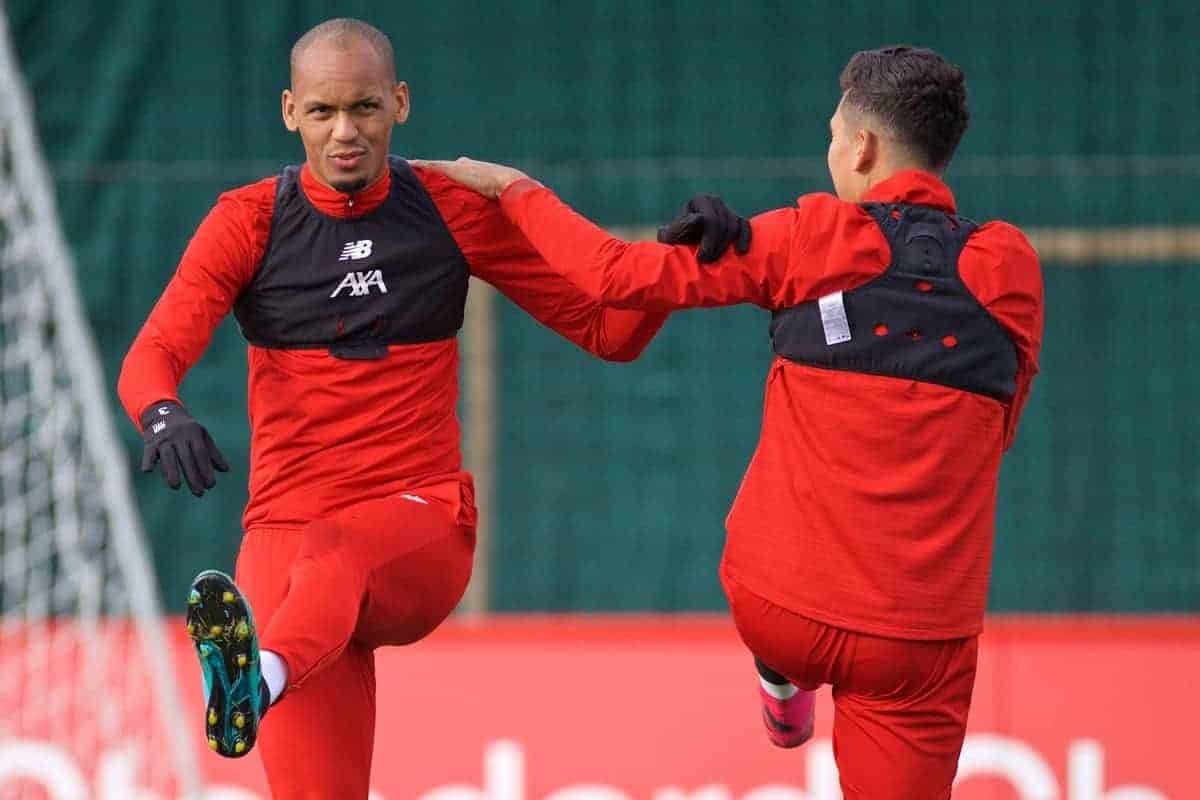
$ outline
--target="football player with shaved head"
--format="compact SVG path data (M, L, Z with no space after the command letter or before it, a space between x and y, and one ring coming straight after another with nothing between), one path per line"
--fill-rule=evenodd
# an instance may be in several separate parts
M552 270L496 205L434 170L414 167L390 153L392 131L410 116L409 86L398 79L388 36L362 21L334 18L302 36L291 52L291 86L282 92L282 121L304 144L305 162L280 174L225 193L198 228L169 283L128 352L119 379L119 397L144 436L143 471L158 465L172 489L186 482L197 497L215 486L214 470L229 469L206 430L186 412L177 390L186 371L200 358L219 322L232 310L248 343L248 396L251 443L249 491L235 581L217 571L202 572L193 583L186 616L206 682L205 726L210 747L222 756L243 757L258 742L274 798L367 799L374 729L376 647L416 643L439 625L459 602L471 572L476 519L471 476L463 470L456 410L458 345L470 275L488 282L547 327L603 360L628 361L639 356L667 315L604 308Z

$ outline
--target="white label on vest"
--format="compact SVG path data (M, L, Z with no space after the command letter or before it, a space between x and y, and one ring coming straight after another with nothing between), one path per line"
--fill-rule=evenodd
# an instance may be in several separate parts
M827 345L833 345L852 340L850 328L845 309L842 292L840 291L819 298L818 302L825 338Z

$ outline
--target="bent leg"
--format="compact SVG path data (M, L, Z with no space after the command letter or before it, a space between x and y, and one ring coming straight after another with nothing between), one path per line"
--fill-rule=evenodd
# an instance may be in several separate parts
M727 572L723 570L721 578L739 636L756 661L776 676L775 683L781 678L802 690L813 690L832 681L834 663L843 656L850 633L810 619L777 605L747 589ZM772 680L759 669L760 677Z
M333 797L358 799L367 797L374 732L375 692L373 657L368 649L350 646L319 675L287 693L286 702L273 705L259 732L256 748L261 755L272 797L282 800L314 800ZM292 567L304 541L301 530L256 530L245 534L237 563L237 581L251 606L259 631L265 630L275 618L292 584Z
M300 531L253 533L245 539L237 570L258 618L263 649L277 653L288 664L289 687L282 701L273 706L257 740L273 797L288 800L313 800L332 797L365 800L368 793L375 718L373 648L381 644L403 644L423 637L446 617L461 597L470 573L474 541L474 530L458 526L445 505L415 502L402 496L361 504Z
M286 595L290 582L290 570L303 540L301 530L256 529L245 533L241 543L235 573L235 581L251 607L256 626L261 633L269 624Z
M847 634L777 606L747 590L729 575L722 576L739 635L752 654L758 675L762 718L769 740L778 747L797 748L813 736L815 718L816 688L828 680L830 665L843 646Z
M357 631L366 631L362 643L369 646L415 641L441 622L461 597L470 569L474 538L473 530L460 527L445 504L413 500L414 495L401 495L358 504L332 517L312 523L301 533L302 541L290 568L287 592L260 636L262 649L277 653L287 663L289 690L299 686L339 657ZM384 616L392 621L381 628L372 621Z
M450 615L464 595L472 570L475 539L474 529L446 523L436 512L409 509L408 524L424 526L426 543L375 568L368 581L365 601L354 640L370 647L411 644L427 636Z

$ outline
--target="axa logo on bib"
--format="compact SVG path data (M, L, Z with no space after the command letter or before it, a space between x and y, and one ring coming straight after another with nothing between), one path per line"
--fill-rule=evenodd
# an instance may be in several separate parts
M344 290L349 290L349 296L364 296L369 294L372 286L377 287L383 295L388 291L380 269L364 271L349 271L330 295L331 299L336 297Z

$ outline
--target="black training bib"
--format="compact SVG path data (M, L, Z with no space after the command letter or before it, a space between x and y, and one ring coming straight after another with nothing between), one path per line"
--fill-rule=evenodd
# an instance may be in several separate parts
M383 358L389 344L412 344L452 338L462 326L469 276L468 264L428 193L403 158L390 157L391 181L389 195L380 207L360 217L341 219L325 215L312 206L299 185L300 167L286 167L278 182L267 249L253 280L238 298L233 310L246 339L255 346L285 349L328 348L333 356L354 359Z
M884 274L861 286L819 301L807 302L773 313L770 328L773 351L791 361L812 366L904 378L939 384L1005 401L1014 395L1018 353L1008 334L971 293L959 275L958 260L969 236L978 228L974 223L926 205L865 203L863 207L880 226L891 247L891 262Z

